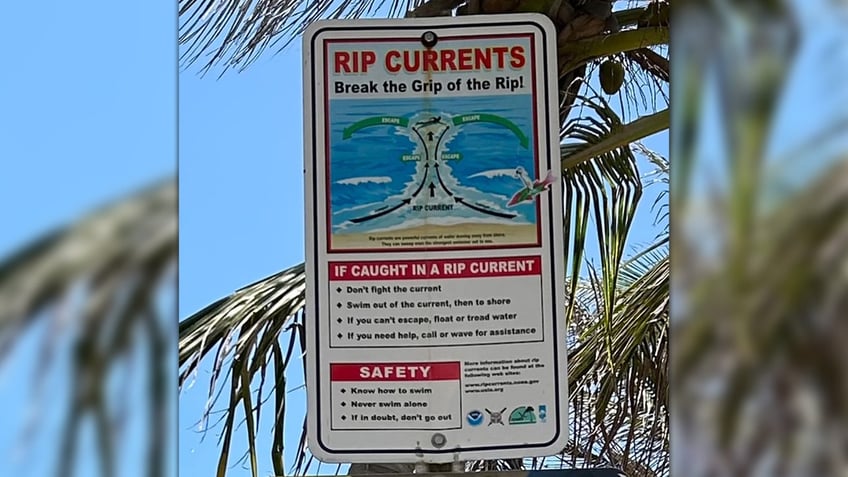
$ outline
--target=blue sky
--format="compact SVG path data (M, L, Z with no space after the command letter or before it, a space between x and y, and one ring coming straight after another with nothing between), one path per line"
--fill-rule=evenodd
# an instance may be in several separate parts
M167 2L108 2L96 0L83 2L12 2L4 5L4 25L0 32L4 65L0 80L0 220L0 259L48 229L70 223L93 208L176 172L176 60L175 5ZM57 447L64 390L68 384L62 359L50 375L48 393L42 396L37 411L41 418L41 432L26 450L15 446L21 435L24 411L36 400L30 390L28 377L38 350L40 328L34 330L20 343L16 353L0 369L0 407L6 409L0 434L0 475L30 476L53 475L52 450ZM80 459L77 475L96 475L89 432L79 442L86 457ZM122 460L123 476L143 476L142 453L136 452ZM126 444L130 449L139 449L143 423L135 422L129 428Z

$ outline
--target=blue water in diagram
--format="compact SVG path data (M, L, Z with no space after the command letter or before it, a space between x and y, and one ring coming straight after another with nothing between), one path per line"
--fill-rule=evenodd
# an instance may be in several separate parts
M527 95L431 99L423 109L421 99L333 100L330 105L332 121L330 125L330 166L332 226L336 232L346 233L387 229L425 224L487 223L534 224L537 219L533 201L508 205L511 197L539 173L535 166L532 123L532 97ZM379 123L380 118L402 118L406 125ZM355 128L369 118L375 119L377 123ZM522 182L521 172L527 172Z

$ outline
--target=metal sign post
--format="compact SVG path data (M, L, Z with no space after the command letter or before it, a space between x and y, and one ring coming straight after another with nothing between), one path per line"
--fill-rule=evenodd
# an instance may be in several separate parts
M545 456L559 452L567 442L567 406L561 187L558 135L556 33L551 21L542 15L316 22L304 34L307 314L310 318L307 375L309 448L322 461L450 463L473 459Z

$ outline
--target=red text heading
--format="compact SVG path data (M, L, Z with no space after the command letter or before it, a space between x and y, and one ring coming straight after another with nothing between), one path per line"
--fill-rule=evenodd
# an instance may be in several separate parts
M451 71L474 71L503 70L507 68L520 69L527 64L526 54L524 46L494 46L489 47L398 50L390 50L379 60L383 68L390 73L446 72ZM333 70L335 74L365 74L378 63L377 53L369 50L362 51L335 51L333 57Z
M423 362L419 363L330 363L330 381L433 381L456 380L460 379L460 362Z
M329 262L329 279L339 281L366 280L396 280L419 279L494 277L541 275L541 257L537 256L426 260L380 261Z

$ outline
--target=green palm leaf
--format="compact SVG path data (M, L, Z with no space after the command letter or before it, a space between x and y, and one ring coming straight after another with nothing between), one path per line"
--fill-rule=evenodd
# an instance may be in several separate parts
M593 160L586 162L577 162L563 171L566 210L565 214L573 225L565 244L572 245L570 295L574 296L585 246L588 222L591 214L595 224L599 243L602 274L602 293L605 313L603 319L607 329L607 337L611 335L611 321L615 303L619 266L623 257L625 242L636 211L636 206L642 194L641 182L636 166L636 160L626 141L618 145L614 139L624 134L621 122L617 115L601 98L593 99L586 98L583 103L594 114L575 119L568 123L562 133L566 140L562 148L564 162L571 162L570 158L589 150ZM568 313L569 318L573 315L573 306ZM608 340L607 348L613 344Z

